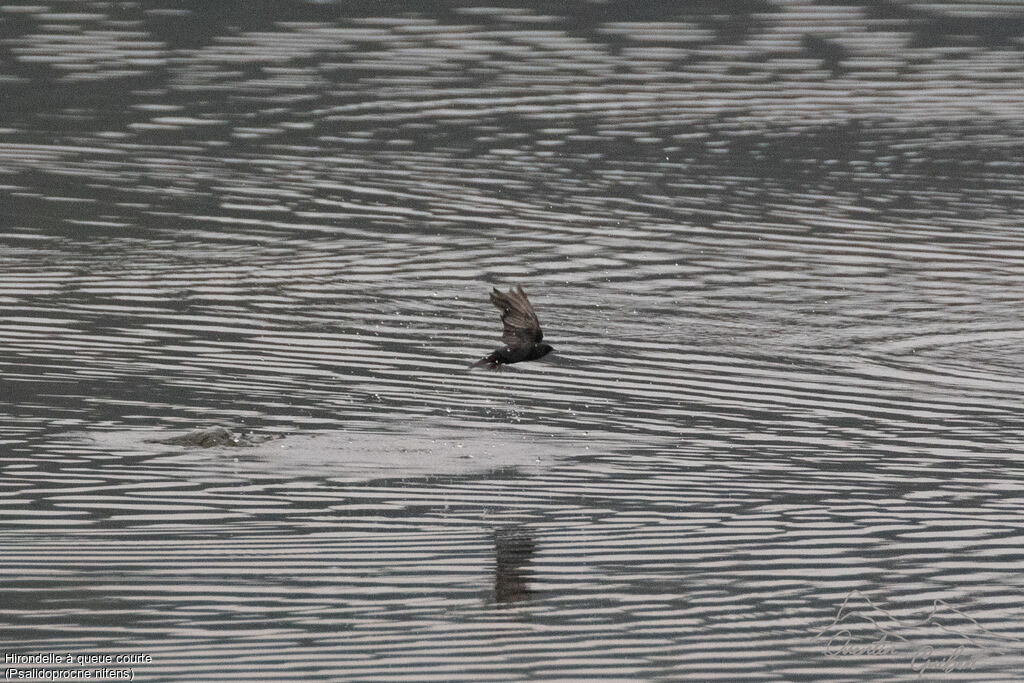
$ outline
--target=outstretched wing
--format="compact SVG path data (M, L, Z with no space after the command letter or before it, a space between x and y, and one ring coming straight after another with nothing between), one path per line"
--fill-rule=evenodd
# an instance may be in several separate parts
M490 295L490 301L501 311L500 316L503 326L502 341L509 347L516 347L524 344L541 342L543 335L539 320L531 305L523 288L519 286L507 293L503 293L494 288Z

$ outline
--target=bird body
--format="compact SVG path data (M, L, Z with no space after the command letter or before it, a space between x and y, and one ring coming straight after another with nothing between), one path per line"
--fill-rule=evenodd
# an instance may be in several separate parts
M484 358L474 363L471 367L480 367L485 366L492 370L498 369L503 365L524 361L538 360L554 350L549 344L543 343L543 335L538 318L522 286L518 287L502 294L496 287L490 294L490 300L499 310L503 328L502 340L506 346L496 350Z

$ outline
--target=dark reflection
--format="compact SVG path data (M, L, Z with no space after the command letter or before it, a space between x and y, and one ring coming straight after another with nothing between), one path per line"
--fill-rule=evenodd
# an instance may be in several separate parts
M842 63L848 56L846 50L839 44L834 41L814 35L808 34L802 37L802 46L811 57L821 60L824 67L831 71L832 77L839 77L843 72Z
M866 16L871 19L899 22L914 29L914 36L909 47L943 47L973 45L992 47L1016 44L1024 29L1024 15L1019 7L1009 7L1010 3L1001 6L995 2L983 11L969 12L943 11L939 4L928 4L923 7L916 7L911 3L899 3L883 1L865 5Z
M521 602L530 599L532 592L529 583L531 572L529 565L535 550L535 542L532 532L526 527L517 525L498 528L493 533L495 544L496 561L495 578L495 600L500 603Z

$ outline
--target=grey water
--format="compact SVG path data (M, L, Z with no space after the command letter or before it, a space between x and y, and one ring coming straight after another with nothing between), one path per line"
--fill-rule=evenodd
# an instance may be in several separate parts
M81 673L89 656L121 657L137 680L750 680L754 681L1019 680L1024 666L1024 8L1016 2L746 0L683 3L555 2L104 2L43 0L0 6L0 635L5 667ZM528 291L556 355L494 373L467 368L497 346L501 326L486 293L520 284ZM220 424L241 443L194 448L166 440Z

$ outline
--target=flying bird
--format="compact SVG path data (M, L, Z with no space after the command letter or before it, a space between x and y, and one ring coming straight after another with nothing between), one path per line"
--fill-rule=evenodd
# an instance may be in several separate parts
M518 287L502 294L496 287L490 294L490 302L499 309L503 328L502 340L506 347L496 350L486 357L474 363L470 367L481 367L486 365L488 369L495 370L506 364L540 359L552 351L554 347L542 342L543 336L539 320L522 287Z

